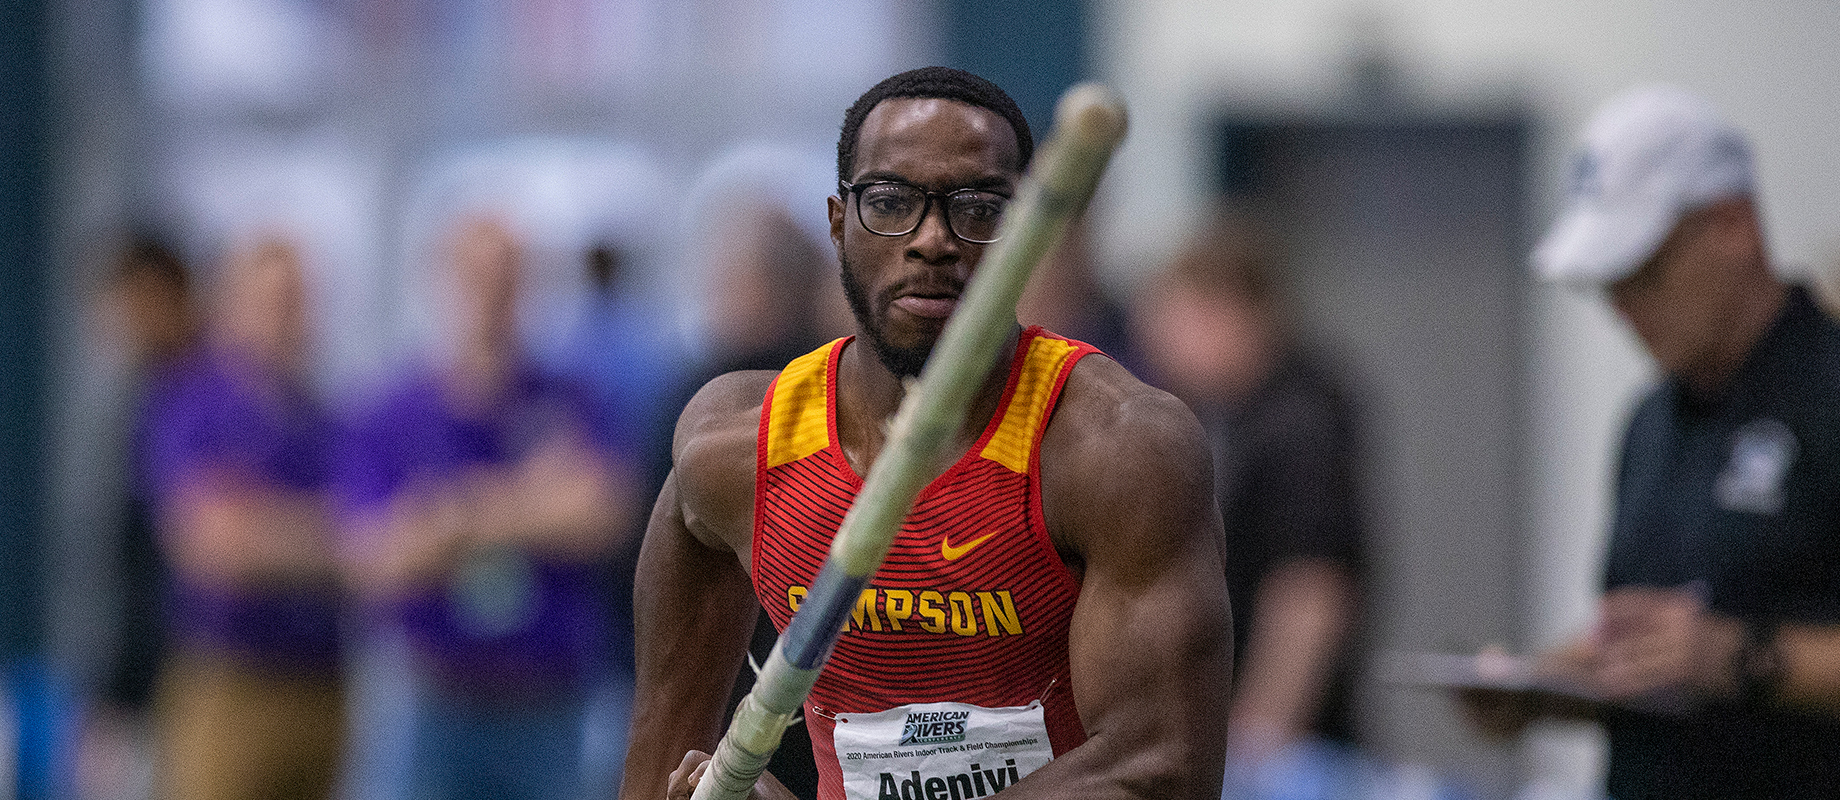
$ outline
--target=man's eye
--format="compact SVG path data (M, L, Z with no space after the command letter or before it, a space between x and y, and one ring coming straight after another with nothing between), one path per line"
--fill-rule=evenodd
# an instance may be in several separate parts
M914 204L910 199L898 195L886 194L878 194L865 197L863 201L870 211L878 215L894 217L906 215L912 211Z
M959 216L969 220L982 221L992 221L1000 217L1004 209L1004 204L998 199L972 199L970 200L961 200L956 204Z

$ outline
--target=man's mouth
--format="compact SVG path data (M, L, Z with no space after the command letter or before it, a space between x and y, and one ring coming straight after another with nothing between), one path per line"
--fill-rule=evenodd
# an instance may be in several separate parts
M932 319L943 319L949 317L958 306L959 298L958 294L946 294L919 293L899 295L891 304L916 317Z

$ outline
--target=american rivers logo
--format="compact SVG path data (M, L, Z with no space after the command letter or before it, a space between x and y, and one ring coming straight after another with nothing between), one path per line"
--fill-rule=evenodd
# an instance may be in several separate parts
M891 773L879 773L877 800L963 800L988 796L1020 780L1014 759L1006 759L1005 766L994 769L982 769L978 763L971 764L968 772L946 776L926 777L916 770L910 776L898 779Z
M933 712L911 712L907 715L899 745L903 746L910 745L950 743L964 741L966 737L966 727L969 711L937 711Z

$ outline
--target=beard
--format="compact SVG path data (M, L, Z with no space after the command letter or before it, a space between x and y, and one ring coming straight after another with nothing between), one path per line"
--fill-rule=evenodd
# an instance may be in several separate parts
M933 349L933 342L913 347L896 347L887 338L885 317L878 315L865 286L856 277L849 258L845 255L841 259L841 276L846 298L864 338L877 359L899 378L918 377ZM878 307L886 308L890 303L882 302Z

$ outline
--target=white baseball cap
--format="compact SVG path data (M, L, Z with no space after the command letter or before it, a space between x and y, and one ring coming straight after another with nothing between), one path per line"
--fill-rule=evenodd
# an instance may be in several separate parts
M1722 199L1750 194L1753 187L1753 165L1747 138L1702 97L1674 86L1650 86L1632 89L1609 100L1599 108L1585 130L1582 151L1576 156L1563 210L1534 251L1532 259L1539 274L1549 280L1603 284L1613 282L1633 273L1660 245L1683 214Z

